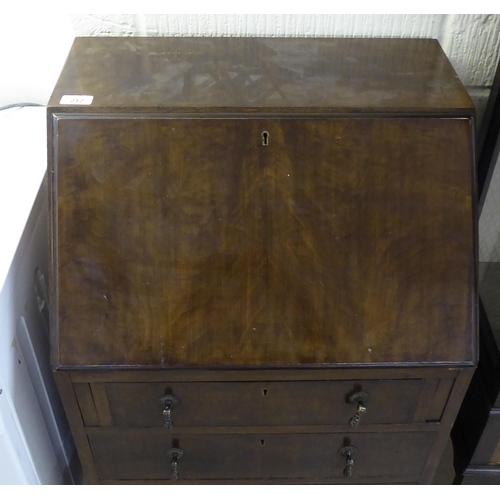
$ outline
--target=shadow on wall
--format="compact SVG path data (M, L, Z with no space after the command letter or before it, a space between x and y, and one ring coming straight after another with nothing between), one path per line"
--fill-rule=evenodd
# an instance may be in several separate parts
M1 461L17 462L17 473L12 477L12 471L0 470L0 484L24 483L31 484L60 484L73 482L70 464L74 454L74 445L51 371L49 360L49 338L45 278L47 274L47 183L45 178L35 202L0 295L0 339L2 346L0 357L0 375L2 390L1 418L4 424L4 439L9 446L0 451ZM14 455L2 457L10 451ZM10 343L8 349L3 348Z

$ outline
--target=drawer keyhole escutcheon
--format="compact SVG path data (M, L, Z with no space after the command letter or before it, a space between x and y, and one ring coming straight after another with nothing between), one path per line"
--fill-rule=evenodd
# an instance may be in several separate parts
M346 465L343 471L343 476L347 478L352 477L352 470L354 463L353 456L358 450L354 446L348 445L349 446L344 446L339 449L339 453L346 458Z
M160 403L164 406L162 413L165 420L164 428L171 429L173 428L172 412L172 408L180 401L176 397L170 394L166 394L160 397Z
M261 135L262 135L262 145L264 146L268 146L269 144L269 135L270 135L267 131L263 131Z
M268 394L268 389L266 388L265 387L262 391L262 395L265 396L269 395Z
M171 481L177 481L179 477L178 466L178 459L182 457L184 453L182 449L178 448L172 448L167 451L167 455L171 458L170 467L171 467L169 477Z
M361 415L367 412L367 409L365 405L369 397L368 393L364 391L359 391L361 392L356 392L349 397L349 402L352 403L357 404L357 409L355 414L349 421L350 427L358 427L360 422Z

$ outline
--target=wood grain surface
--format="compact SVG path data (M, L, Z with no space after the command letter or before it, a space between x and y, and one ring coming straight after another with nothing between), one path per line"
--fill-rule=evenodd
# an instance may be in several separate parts
M264 432L260 435L168 435L164 432L153 432L141 430L127 429L119 433L88 433L99 476L103 480L109 479L135 480L169 479L170 460L166 452L173 447L182 448L185 454L178 460L179 479L290 478L342 477L346 461L339 452L340 447L350 444L358 449L354 456L353 479L360 477L375 477L402 478L406 476L417 476L421 470L434 437L433 432L340 434L276 434Z
M54 180L58 326L60 366L261 366L408 363L472 363L475 358L475 227L473 219L470 125L466 119L353 118L349 119L163 119L104 117L56 119L57 146ZM262 144L262 132L268 132L268 146Z
M229 110L242 113L251 109L285 112L323 112L344 110L353 111L385 111L474 113L474 106L437 40L414 39L267 38L118 37L76 38L63 71L49 103L50 107L69 108L59 103L63 95L93 95L92 105L72 107L84 112L105 108L158 108L164 111Z
M348 401L349 396L356 392L364 391L368 394L367 411L361 418L360 428L370 424L413 423L418 403L425 386L425 380L402 380L381 381L289 382L200 383L158 384L105 384L115 427L163 427L165 422L159 398L166 393L175 395L179 402L171 409L175 430L181 427L239 426L342 425L348 426L357 409L357 404ZM433 401L433 395L427 399L428 404ZM425 422L427 415L419 421Z

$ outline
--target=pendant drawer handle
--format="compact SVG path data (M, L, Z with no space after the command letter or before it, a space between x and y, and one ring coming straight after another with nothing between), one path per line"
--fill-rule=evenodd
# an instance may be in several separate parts
M349 421L350 427L358 427L360 422L361 415L367 412L367 409L365 405L367 400L369 396L367 392L362 391L360 392L356 392L349 397L349 402L352 403L357 404L357 410L355 414Z
M347 478L352 477L352 469L354 464L353 455L357 452L357 448L353 446L345 446L339 449L339 453L346 458L346 465L343 471L343 476Z
M162 413L164 417L165 421L164 427L168 429L172 429L173 427L172 412L172 408L180 401L176 397L170 394L166 394L160 397L160 402L164 407Z
M171 458L170 467L170 472L169 477L171 481L177 481L179 477L178 466L178 459L182 457L184 453L182 449L178 448L172 448L168 450L167 455Z

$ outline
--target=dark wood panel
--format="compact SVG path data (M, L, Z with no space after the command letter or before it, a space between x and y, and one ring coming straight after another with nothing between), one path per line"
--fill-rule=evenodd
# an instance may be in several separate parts
M423 389L420 394L416 411L414 417L414 422L425 422L428 420L433 420L430 413L430 409L435 403L435 395L436 389L439 383L439 379L429 379L425 381L425 385ZM441 401L442 411L444 408L444 403L445 402Z
M74 390L85 426L89 427L92 426L99 426L99 421L96 410L89 383L77 383L73 385Z
M106 385L102 383L91 383L91 388L99 421L99 425L105 427L109 426L113 426L113 421L112 416L109 405L108 396L106 390Z
M393 477L416 476L420 474L433 439L433 433L343 434L308 434L288 435L284 434L193 436L182 435L166 436L162 439L138 431L134 433L129 431L119 436L101 433L97 439L89 435L100 479L148 480L155 479L169 479L170 461L166 453L171 447L180 448L185 452L179 460L179 477L187 479L278 478L294 477L298 478L341 477L345 466L345 458L340 455L339 449L348 443L358 448L354 458L353 477Z
M81 463L85 478L88 484L97 484L99 479L96 470L94 460L87 436L85 432L84 425L76 397L73 384L68 373L58 372L54 372L54 377L58 388L68 421Z
M472 213L470 130L468 120L128 120L58 120L57 215L58 286L59 340L60 365L255 366L455 362L474 362L474 232ZM269 132L269 146L262 146L262 131Z
M473 114L474 106L441 48L436 40L410 39L268 38L210 37L201 38L179 37L134 38L93 37L75 39L71 52L50 101L49 106L58 106L63 95L93 95L93 103L85 109L109 107L149 107L183 111L215 109L260 109L284 111L338 109L350 111L369 110L387 110L428 112L434 110L455 110Z
M442 378L437 386L436 391L431 399L432 404L427 415L427 420L436 421L441 420L444 408L452 389L454 381L452 379L448 379Z
M442 378L448 380L455 379L461 369L453 366L443 366L399 368L388 367L352 368L333 369L325 368L308 369L298 368L264 370L246 369L188 369L184 370L174 369L135 369L131 367L127 369L110 370L110 367L104 367L99 370L90 369L77 371L73 370L68 371L74 383L85 382L117 382L121 383L132 382L159 382L166 383L181 382L266 381L349 380L359 379L368 380L406 379L425 378Z
M345 424L343 425L305 425L250 426L214 427L176 427L173 432L169 432L161 427L157 427L141 428L140 431L154 435L160 438L167 434L183 435L206 434L260 434L264 432L276 434L325 434L350 432L354 430ZM439 432L440 428L440 424L435 422L433 423L395 424L366 424L355 429L355 433L376 433ZM86 431L88 435L97 436L102 434L119 436L126 432L136 432L137 428L109 427L87 427Z
M353 484L378 484L382 485L387 484L403 484L407 485L412 484L418 484L418 477L410 477L400 478L389 478L385 477L381 478L352 478L348 479L344 478L314 478L302 479L290 478L268 479L254 479L250 480L246 479L202 480L187 480L179 479L177 483L173 483L169 480L140 480L132 481L106 480L100 482L105 485L170 485L174 484L199 485L210 485L215 484L226 485L244 485L248 484L255 485L274 485L297 484L316 484L320 485L327 484L336 484L340 485Z
M425 380L387 381L371 381L357 380L340 382L245 382L154 384L106 384L109 404L115 425L125 427L163 427L165 422L162 412L163 408L159 398L165 394L172 394L178 401L171 410L174 427L204 426L313 425L347 425L356 412L357 404L350 403L348 399L353 393L363 391L369 396L365 404L367 412L361 416L360 427L371 424L406 423L413 422L420 395L425 389Z
M171 463L165 452L173 445L186 450L180 461L180 483L345 483L339 446L349 443L357 447L352 483L431 482L472 372L477 359L476 328L477 235L472 143L473 105L436 40L138 38L89 38L76 40L50 102L48 114L51 227L50 315L53 364L89 484L98 481L93 451L102 481L166 483ZM347 425L356 408L345 400L355 390L369 391L368 410L355 430ZM159 396L172 391L181 401L173 410L174 430L164 429ZM91 94L92 105L59 105L62 94ZM497 457L490 441L488 454Z

